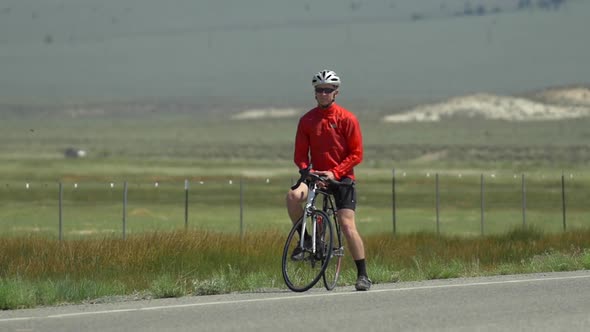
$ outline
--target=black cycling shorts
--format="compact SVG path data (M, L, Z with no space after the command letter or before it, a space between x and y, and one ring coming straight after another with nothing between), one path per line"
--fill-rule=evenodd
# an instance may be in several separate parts
M335 199L335 205L338 210L343 209L347 209L356 210L356 192L354 182L351 178L346 177L340 180L340 182L351 184L353 186L335 186L335 188L330 188L330 190L333 194Z

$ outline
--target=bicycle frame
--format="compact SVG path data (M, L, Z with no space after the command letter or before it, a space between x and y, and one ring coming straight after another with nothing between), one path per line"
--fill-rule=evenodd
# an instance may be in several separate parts
M308 193L307 201L304 210L304 215L302 225L301 234L304 234L306 227L308 219L310 218L315 207L315 201L317 193L316 193L318 189L318 185L316 181L312 181L309 188ZM316 243L317 223L313 223L311 238L312 236L312 253L316 254ZM300 239L300 245L302 249L304 246L304 238L302 235Z
M338 238L338 243L341 243L341 238L340 226L338 222L337 211L334 203L332 194L329 193L320 189L316 181L312 181L309 187L307 200L304 209L304 216L301 228L301 235L306 230L307 222L311 216L313 211L317 208L315 205L318 194L324 197L322 209L328 216L333 218L335 233ZM312 226L312 232L311 236L312 240L312 253L316 254L316 244L317 224L315 221ZM300 237L300 246L304 248L304 238ZM338 248L338 254L342 253L343 248Z
M340 230L340 224L338 220L338 216L334 200L333 195L329 193L321 191L324 196L324 199L322 209L328 216L332 218L333 224L335 229L335 233L337 237L337 243L342 244L342 234ZM343 255L343 248L341 245L337 250L333 248L333 255Z
M283 277L288 287L292 290L298 292L306 291L315 285L321 277L327 290L332 290L336 285L340 270L341 260L344 255L344 249L341 230L338 219L333 190L338 186L350 184L344 183L323 177L309 172L309 168L300 171L301 177L290 189L295 190L304 182L307 187L307 197L303 210L303 214L289 233L284 247L282 259L282 267ZM297 248L301 251L301 256L293 256Z

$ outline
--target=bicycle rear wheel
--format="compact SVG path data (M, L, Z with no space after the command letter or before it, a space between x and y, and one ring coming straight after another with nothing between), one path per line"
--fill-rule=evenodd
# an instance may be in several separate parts
M300 244L300 238L298 230L301 230L303 222L303 217L294 225L289 234L284 247L282 259L282 272L284 280L289 289L296 292L303 292L308 290L314 286L322 276L328 264L331 253L324 250L326 246L331 247L333 242L333 235L332 226L326 214L322 211L316 210L311 215L306 224L307 234L313 234L313 223L317 224L316 252L312 252L312 248L303 247L303 254L301 259L294 260L291 256L296 247Z
M330 252L330 256L328 264L323 274L323 279L324 285L327 290L333 290L337 283L340 274L342 259L344 255L344 247L342 243L342 236L340 227L335 219L334 227L335 231L334 230L335 235L331 246L326 245L325 251Z

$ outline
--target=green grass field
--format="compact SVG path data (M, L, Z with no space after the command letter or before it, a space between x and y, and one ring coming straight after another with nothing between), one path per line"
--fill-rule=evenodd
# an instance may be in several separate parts
M284 207L284 194L297 175L291 159L296 119L284 119L239 121L231 120L231 112L187 113L180 112L135 114L130 113L79 116L73 117L63 111L17 113L6 113L0 124L4 139L0 143L0 229L5 235L42 234L57 237L59 228L59 182L63 183L62 230L65 237L123 235L123 182L128 181L128 194L125 215L127 233L184 228L187 220L188 227L233 233L283 229L288 224ZM358 218L361 231L367 234L389 233L393 231L392 171L396 169L396 231L402 233L426 231L465 235L482 234L481 176L484 176L483 230L486 234L502 232L525 223L549 231L563 231L561 176L565 177L566 209L566 225L568 229L588 226L587 206L589 175L584 168L590 160L590 149L581 144L590 134L589 120L525 123L460 119L440 123L395 125L381 123L379 119L384 110L360 113L366 149L365 162L357 168L359 200ZM83 159L65 159L62 152L70 146L88 150L88 157ZM189 180L188 211L185 211L184 180ZM439 173L438 226L437 221L435 176ZM523 216L522 174L526 177L525 211Z
M128 182L127 199L124 211L124 183L79 179L67 179L62 182L62 229L64 236L76 238L83 236L122 236L124 216L126 234L148 231L184 229L186 222L189 228L234 233L270 230L287 230L288 221L284 207L284 196L293 179L286 176L253 177L221 175L189 178L188 202L182 179L166 179L149 182L136 179ZM461 174L439 173L438 204L438 225L437 221L436 174L396 171L395 188L395 211L396 231L402 233L421 231L439 232L454 235L479 235L483 230L485 234L501 233L523 224L552 232L564 230L561 174L556 172L526 176L524 201L521 175L503 173ZM1 207L0 226L4 235L45 234L54 237L58 236L59 224L59 186L57 182L29 182L29 189L24 182L13 181L0 186ZM358 224L362 232L368 234L392 233L394 215L392 178L374 171L364 173L360 171L358 186ZM587 188L590 180L584 173L565 177L566 229L587 227L589 214L586 204L589 194ZM484 180L482 209L482 174Z
M157 161L143 172L157 171L155 167L190 166L212 160L235 161L266 161L258 165L268 165L270 161L290 161L297 118L277 119L231 120L232 111L211 111L207 113L176 112L165 109L159 112L134 113L130 112L78 115L57 111L41 113L31 112L18 116L8 113L0 116L3 139L0 143L0 159L17 163L3 166L17 166L41 159L49 161L62 158L64 148L75 147L86 149L94 164L117 160L140 162ZM365 148L365 165L372 167L391 167L414 162L436 167L451 165L456 167L477 165L489 168L501 165L507 168L518 165L562 167L588 164L590 160L590 150L585 143L590 136L590 119L525 122L457 118L438 123L408 123L404 124L382 123L380 118L397 110L393 105L391 109L366 110L359 113ZM125 169L115 171L116 176L125 176ZM193 173L200 170L189 168Z

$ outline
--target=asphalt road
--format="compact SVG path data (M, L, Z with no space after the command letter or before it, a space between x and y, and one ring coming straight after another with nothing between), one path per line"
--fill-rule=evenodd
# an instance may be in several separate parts
M355 292L352 287L341 287L331 292L317 288L302 294L281 290L256 293L192 297L106 304L65 306L0 312L0 331L242 331L473 331L590 331L590 271L442 280L376 285L368 292Z

